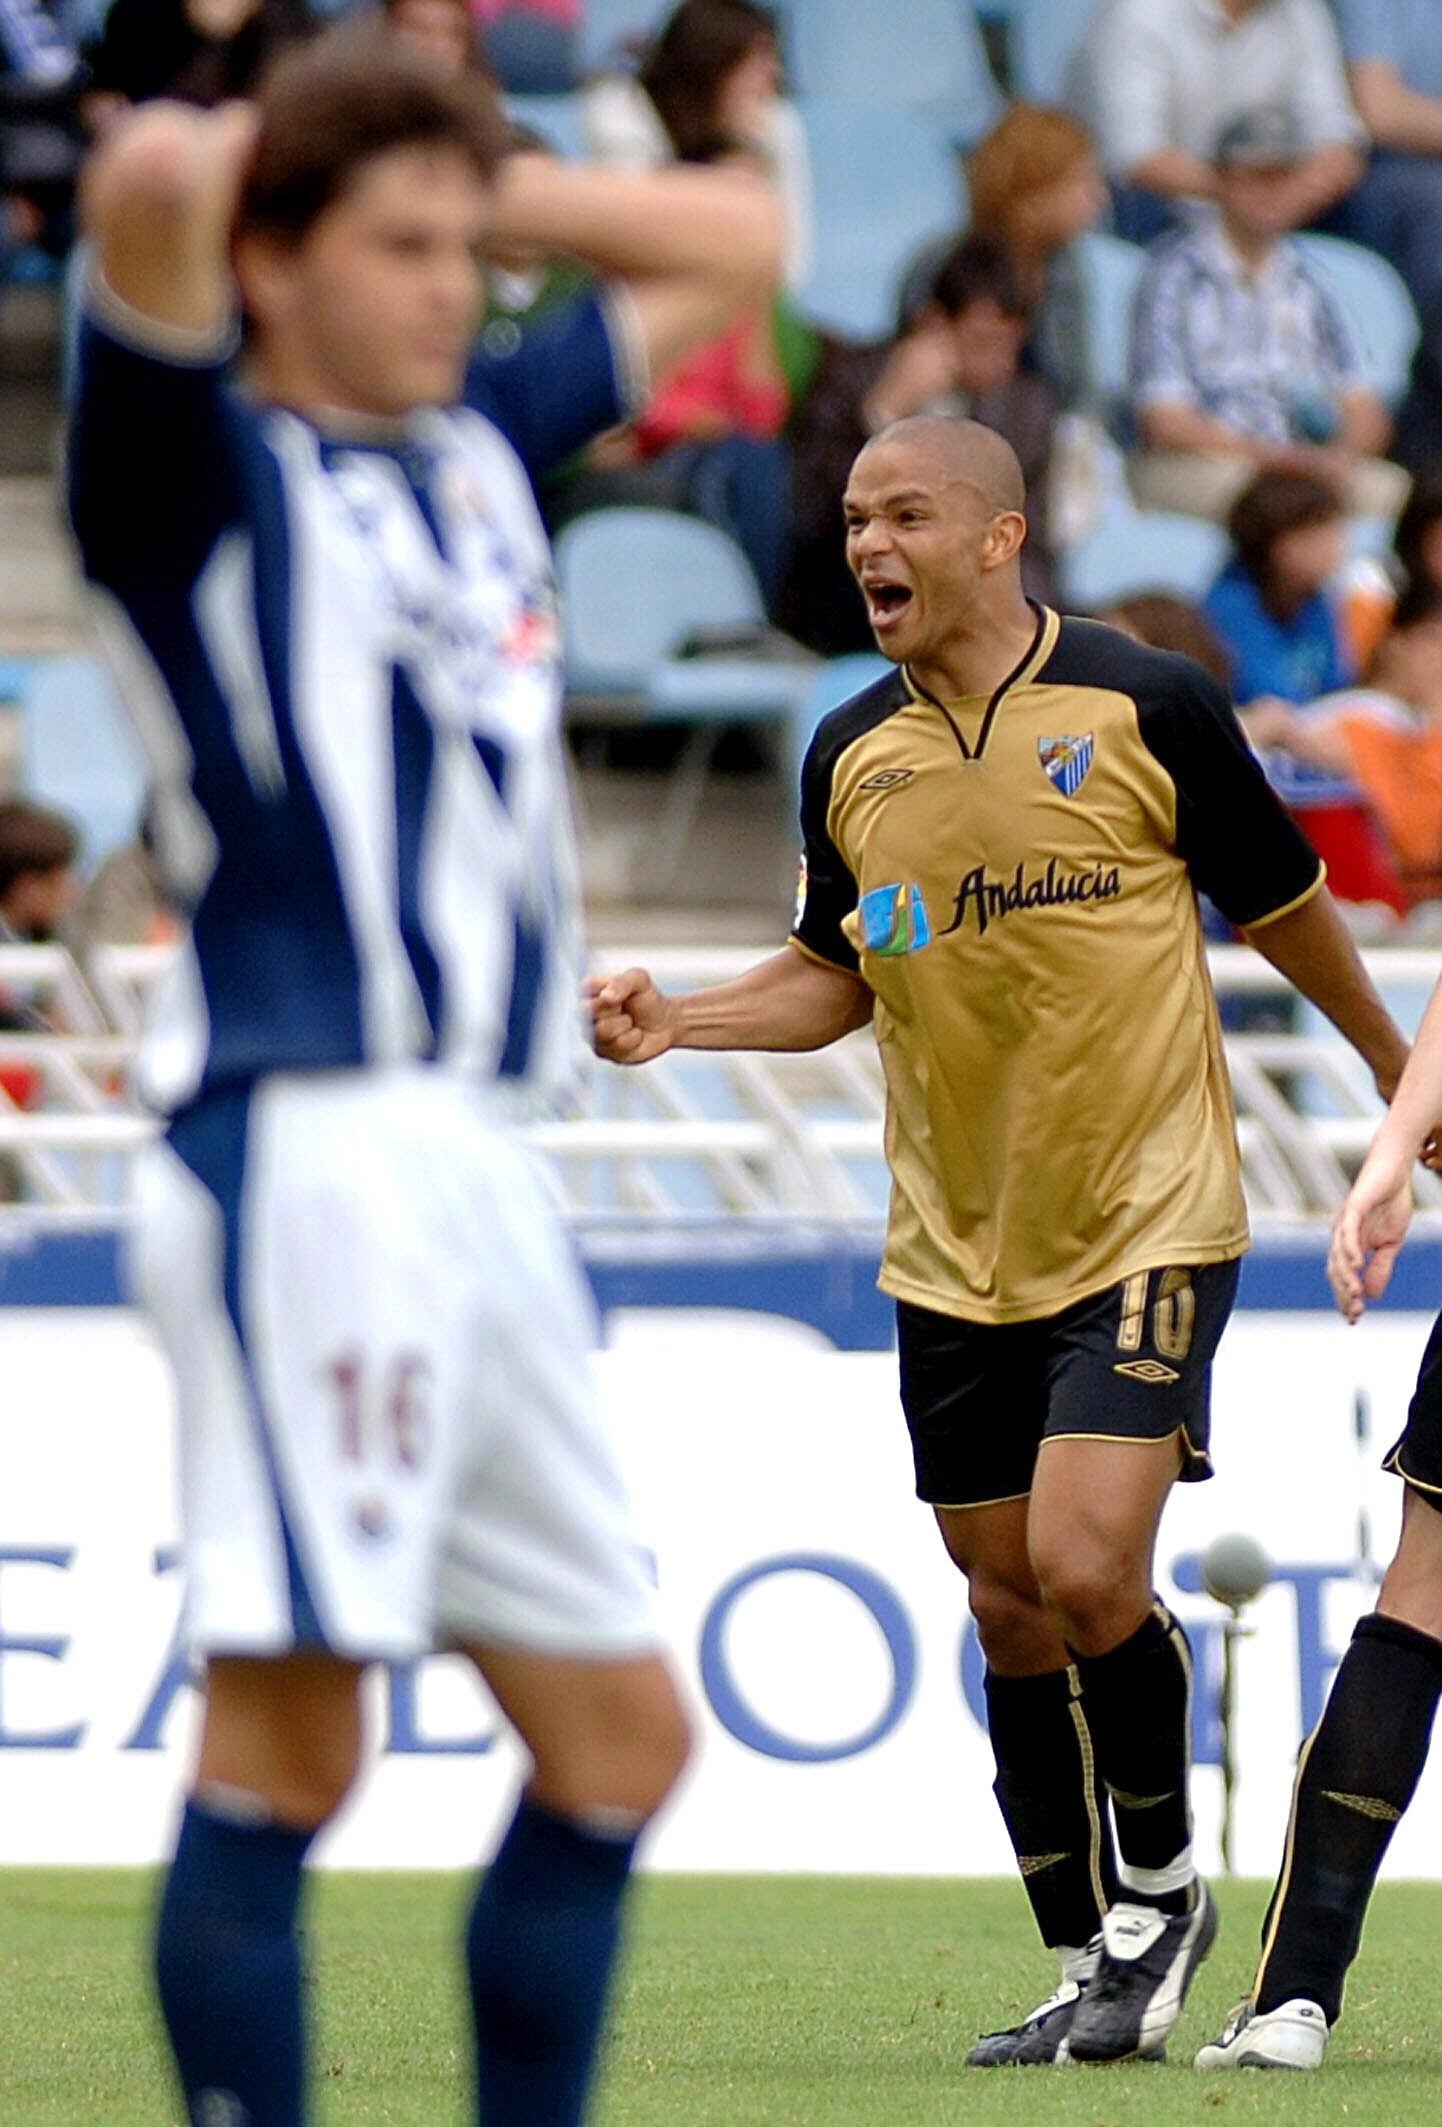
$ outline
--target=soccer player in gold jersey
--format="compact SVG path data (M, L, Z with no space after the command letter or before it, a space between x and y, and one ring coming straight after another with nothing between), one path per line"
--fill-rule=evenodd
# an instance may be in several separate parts
M802 768L803 874L795 931L782 951L733 983L670 999L638 968L591 983L595 1044L604 1058L639 1065L674 1048L808 1050L871 1023L885 1064L892 1205L880 1285L897 1299L902 1398L922 1497L964 1576L984 1652L997 1794L1044 1941L1060 1953L1060 1985L1019 2027L985 2037L969 2057L976 2065L1159 2055L1216 1928L1211 1899L1193 1869L1188 1788L1189 1661L1184 1633L1153 1591L1154 1539L1171 1484L1207 1476L1208 1377L1248 1239L1232 1104L1196 898L1203 892L1344 1032L1390 1094L1406 1054L1325 889L1323 867L1267 787L1222 690L1192 662L1029 604L1021 588L1022 482L1010 447L975 423L923 416L883 430L857 457L844 497L847 550L878 644L898 669L822 722Z

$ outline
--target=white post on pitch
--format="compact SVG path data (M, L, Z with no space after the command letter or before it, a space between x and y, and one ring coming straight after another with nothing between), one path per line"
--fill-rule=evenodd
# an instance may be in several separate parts
M1223 1801L1220 1844L1223 1873L1234 1874L1234 1826L1238 1779L1236 1741L1236 1644L1253 1630L1242 1621L1245 1608L1267 1587L1272 1575L1271 1561L1259 1541L1241 1532L1221 1535L1211 1541L1202 1557L1203 1584L1207 1593L1228 1612L1223 1624L1223 1667L1220 1704Z

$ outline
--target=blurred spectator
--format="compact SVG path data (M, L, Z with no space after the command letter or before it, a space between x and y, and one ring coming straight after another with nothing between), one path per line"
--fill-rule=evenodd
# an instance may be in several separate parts
M1320 215L1357 184L1362 174L1365 133L1350 100L1336 26L1325 0L1104 0L1076 58L1068 100L1097 140L1106 172L1114 184L1118 233L1146 243L1173 220L1176 203L1217 197L1213 150L1218 137L1241 113L1266 104L1287 110L1299 145L1289 182L1286 227L1302 227Z
M1032 334L1025 361L1048 382L1059 404L1067 410L1091 405L1098 394L1089 366L1085 284L1076 254L1076 240L1096 223L1108 199L1092 138L1067 112L1017 102L972 153L967 166L972 232L996 237L1010 252L1023 296L1032 312Z
M87 885L77 907L73 927L75 949L83 960L94 948L110 945L158 945L172 942L181 934L182 920L163 882L156 854L153 821L148 811L135 842L112 852Z
M250 93L268 63L286 43L310 33L317 25L305 0L113 0L99 38L90 52L91 78L87 115L97 129L117 109L161 96L209 107Z
M790 404L777 358L769 309L740 317L723 335L698 350L669 375L634 424L599 440L584 465L547 488L547 515L553 527L592 508L629 504L675 509L715 524L737 542L749 559L768 610L776 605L785 543L789 453L780 438Z
M4 0L0 7L0 280L15 252L36 245L59 259L68 251L72 237L74 188L85 140L78 113L84 70L59 8L36 0Z
M1442 895L1442 592L1425 582L1405 591L1363 687L1316 702L1307 712L1279 712L1269 721L1269 742L1320 773L1348 778L1360 789L1382 829L1400 872L1408 903Z
M1435 463L1417 479L1396 525L1393 548L1403 587L1428 586L1442 592L1442 463Z
M1204 602L1206 614L1228 650L1233 695L1246 736L1260 753L1270 781L1327 864L1334 890L1341 900L1406 905L1400 883L1363 794L1346 773L1304 757L1284 742L1299 713L1318 697L1354 683L1356 676L1335 584L1346 554L1346 524L1336 490L1313 475L1267 472L1258 475L1235 504L1228 524L1236 553Z
M969 237L957 245L938 271L930 300L908 330L889 342L864 346L828 339L815 380L792 425L791 543L778 618L789 633L826 656L874 647L863 604L845 561L841 500L853 460L869 438L894 420L930 409L965 413L1006 437L1016 451L1026 478L1031 529L1023 557L1023 573L1030 595L1045 601L1053 596L1045 504L1057 407L1051 393L1039 379L1019 373L1019 358L1029 330L1029 315L1010 257L993 237Z
M1379 251L1400 271L1424 316L1442 299L1442 14L1435 0L1335 0L1354 99L1375 145L1361 186L1339 206L1330 227Z
M450 72L461 73L482 67L481 49L470 0L383 0L383 12L388 25L407 42L430 54Z
M1298 135L1286 109L1274 105L1234 118L1217 142L1214 158L1219 218L1159 245L1139 290L1134 322L1131 391L1144 451L1132 464L1133 486L1143 506L1222 518L1258 467L1318 472L1338 484L1350 512L1393 519L1406 498L1406 474L1381 458L1391 429L1386 407L1366 380L1361 351L1349 318L1290 236L1297 210Z
M774 14L750 0L684 0L666 22L637 76L604 75L582 93L588 147L601 162L642 169L676 158L694 160L713 155L719 147L747 146L759 152L782 197L788 228L786 280L793 288L805 280L811 248L811 181L805 132L798 114L784 98L781 55Z
M1234 555L1206 597L1205 613L1226 647L1230 661L1232 694L1244 710L1267 698L1302 704L1355 680L1338 609L1329 589L1342 568L1346 551L1346 522L1336 489L1310 474L1264 472L1255 478L1234 504L1228 524Z
M582 0L470 0L484 35L488 64L505 91L512 94L564 94L576 88L578 75L578 35L583 15Z
M1189 657L1229 692L1232 684L1232 662L1226 646L1207 616L1191 602L1170 591L1139 591L1097 614L1098 619L1145 645Z
M1438 299L1423 319L1422 331L1412 366L1407 393L1398 413L1394 455L1413 474L1442 459L1442 298Z
M0 803L0 944L51 942L65 926L77 905L81 887L75 869L80 841L75 827L62 815L18 799Z

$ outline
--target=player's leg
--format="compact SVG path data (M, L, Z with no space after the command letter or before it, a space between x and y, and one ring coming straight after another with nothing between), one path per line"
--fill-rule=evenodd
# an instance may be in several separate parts
M1264 1927L1263 1953L1251 1995L1236 2010L1219 2040L1198 2053L1196 2066L1209 2069L1243 2066L1310 2068L1321 2064L1329 2028L1340 2016L1346 1975L1357 1954L1369 1898L1392 1834L1411 1801L1426 1762L1442 1681L1442 1327L1440 1323L1429 1342L1405 1431L1387 1461L1408 1480L1399 1548L1382 1584L1376 1612L1360 1621L1334 1680L1322 1718L1300 1756L1282 1868Z
M475 2020L478 2111L486 2127L573 2127L584 2118L621 1934L624 1904L639 1835L674 1785L688 1754L688 1728L668 1666L657 1656L600 1662L546 1656L492 1646L470 1650L493 1694L531 1753L533 1773L473 1904L465 1951Z
M1176 2020L1188 1985L1215 1932L1215 1911L1193 1868L1189 1793L1191 1666L1184 1633L1154 1592L1154 1550L1161 1512L1177 1474L1205 1475L1210 1365L1235 1292L1235 1264L1148 1273L1057 1318L1048 1434L1038 1454L1030 1517L1031 1555L1043 1595L1074 1655L1100 1777L1112 1803L1122 1889L1104 1922L1101 1966L1070 2034L1073 2058L1104 2059L1159 2052Z
M323 1655L301 1654L281 1658L223 1659L209 1665L199 1764L158 1910L155 1967L159 1999L190 2120L251 2120L269 2127L298 2127L305 2116L306 2060L298 1922L305 1859L316 1833L341 1804L360 1758L359 1668Z
M435 1224L433 1180L411 1140L427 1130L432 1098L353 1076L345 1081L274 1081L188 1110L141 1167L134 1268L177 1371L188 1637L209 1666L201 1764L161 1909L156 1948L157 1979L179 2071L194 2115L294 2127L304 2118L303 2028L295 1925L306 1849L355 1773L359 1666L368 1659L410 1659L430 1646L438 1523L452 1465L459 1374L469 1380L473 1355L443 1334L451 1299L447 1258L424 1245Z
M472 1297L472 1420L443 1540L437 1611L444 1635L470 1651L531 1752L535 1770L474 1903L465 1948L477 2050L478 2107L486 2127L572 2127L584 2117L637 1838L679 1773L688 1735L661 1642L651 1562L635 1537L627 1491L599 1401L591 1363L595 1314L546 1184L520 1147L492 1140L468 1169L467 1212L482 1232L472 1251L491 1265Z
M1045 1386L1036 1339L1028 1330L994 1330L905 1305L898 1309L902 1397L912 1441L919 1496L931 1503L948 1553L967 1581L970 1606L986 1662L988 1724L996 1768L995 1791L1043 1941L1059 1954L1060 1986L1022 2024L985 2037L969 2056L973 2065L1032 2064L1053 2060L1096 1955L1090 1946L1115 1887L1110 1825L1097 1793L1091 1746L1074 1666L1056 1625L1043 1609L1027 1548L1028 1489L1044 1412Z

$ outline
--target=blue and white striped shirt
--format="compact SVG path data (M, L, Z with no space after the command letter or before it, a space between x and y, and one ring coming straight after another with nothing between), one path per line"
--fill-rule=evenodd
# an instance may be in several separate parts
M1158 245L1138 290L1131 353L1131 400L1136 411L1166 403L1192 408L1262 441L1327 441L1326 421L1335 426L1340 398L1367 384L1362 355L1349 319L1297 245L1283 238L1255 276L1248 272L1217 221L1213 221Z
M559 638L548 550L521 461L477 406L490 400L493 380L478 370L466 405L369 430L324 431L292 414L251 404L232 386L223 354L188 350L101 298L86 330L70 469L71 512L87 574L102 593L108 645L156 775L156 841L164 868L193 911L191 936L146 1051L145 1091L163 1109L271 1073L435 1060L505 1090L508 1108L547 1102L565 1087L579 1055L577 892L559 733Z

